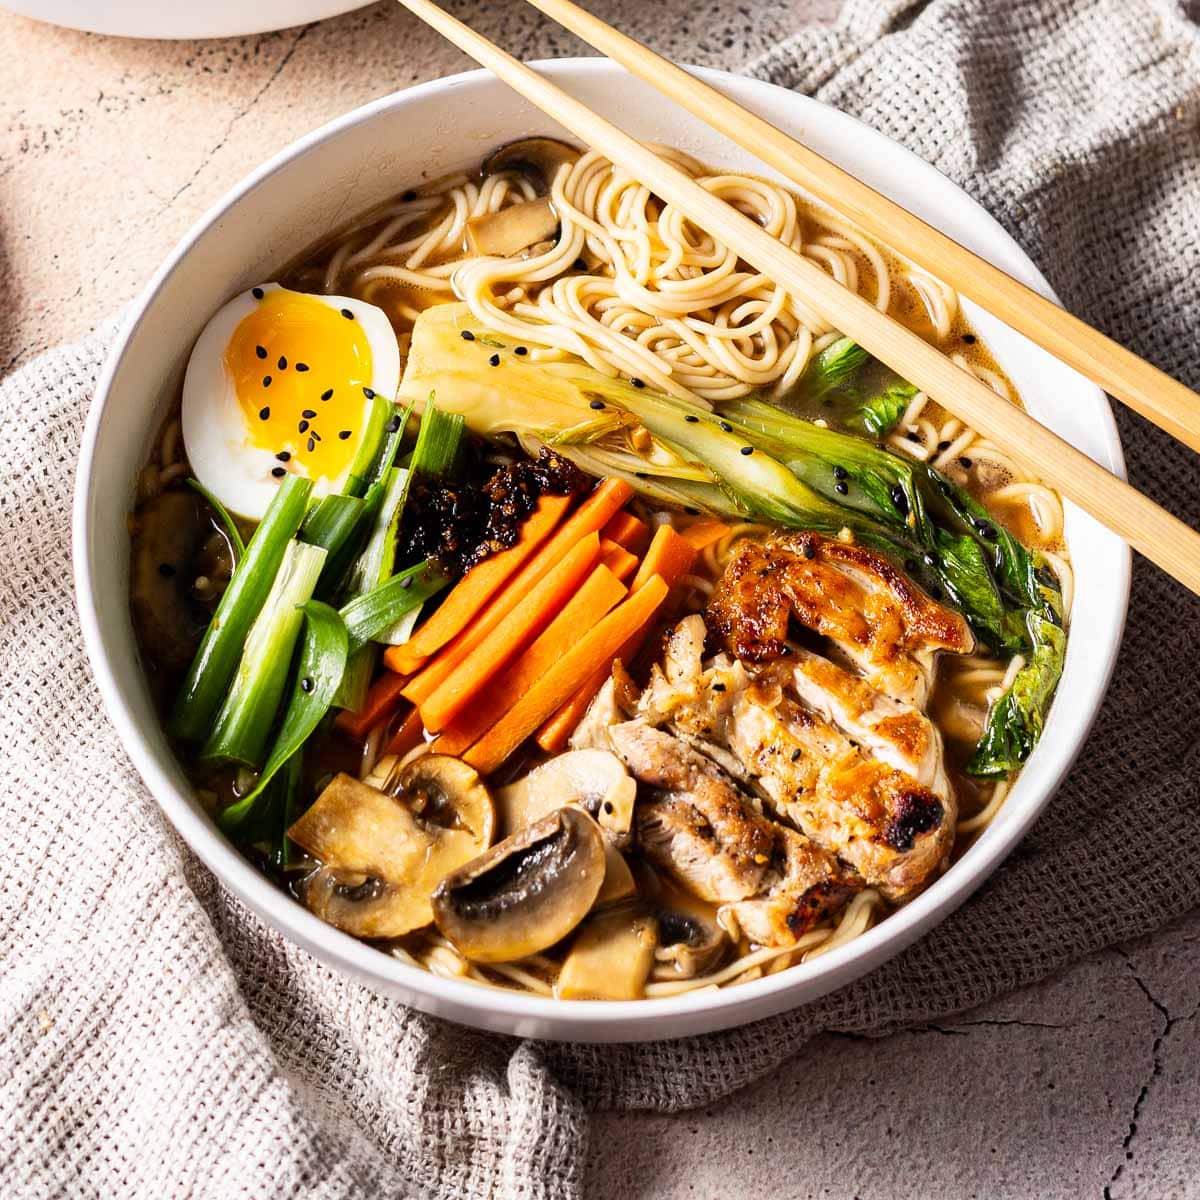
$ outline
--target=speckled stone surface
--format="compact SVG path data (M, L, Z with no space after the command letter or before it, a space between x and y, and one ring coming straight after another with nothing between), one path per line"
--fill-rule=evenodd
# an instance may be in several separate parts
M715 1107L670 1117L612 1114L597 1118L589 1167L589 1194L600 1200L850 1197L877 1200L977 1197L993 1200L1200 1196L1200 914L1149 939L1095 956L1051 980L944 1025L928 1026L878 1041L822 1037L776 1076ZM54 343L82 334L133 297L174 242L211 202L260 160L332 116L397 88L461 69L467 62L392 3L383 3L326 23L259 37L214 42L152 43L80 35L0 14L0 282L6 313L0 324L0 374ZM738 66L803 21L830 19L838 0L593 0L592 9L677 59L717 66ZM524 58L580 53L580 46L514 1L460 0L449 6Z

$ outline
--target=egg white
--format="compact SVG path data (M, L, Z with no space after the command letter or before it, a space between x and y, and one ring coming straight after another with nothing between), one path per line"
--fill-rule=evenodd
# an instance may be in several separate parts
M260 521L282 481L271 473L281 465L273 452L253 445L231 375L225 364L225 352L237 327L260 303L249 289L226 303L207 323L191 352L183 384L181 422L184 445L195 477L235 515ZM372 368L371 388L383 397L394 398L398 389L401 369L399 345L388 318L380 308L350 297L315 295L308 297L336 310L351 310L370 345ZM314 497L338 492L345 486L349 466L336 478L314 478ZM280 288L275 282L258 285L264 294ZM364 414L370 401L363 397Z

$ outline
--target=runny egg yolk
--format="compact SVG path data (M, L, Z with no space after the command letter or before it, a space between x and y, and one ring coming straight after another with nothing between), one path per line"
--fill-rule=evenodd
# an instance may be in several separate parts
M358 446L373 369L369 339L350 309L337 309L312 296L280 289L262 292L255 309L238 324L225 352L225 366L233 382L250 444L275 455L281 465L274 472L281 477L287 470L312 479L336 479L350 466Z

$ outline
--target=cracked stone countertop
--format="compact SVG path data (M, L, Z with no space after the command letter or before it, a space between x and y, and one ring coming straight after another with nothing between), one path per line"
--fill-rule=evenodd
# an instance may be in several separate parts
M951 1020L872 1041L826 1036L816 1040L788 1066L725 1104L670 1117L612 1114L597 1118L589 1167L589 1196L602 1200L741 1200L745 1197L925 1200L947 1197L998 1200L1200 1196L1200 914L1143 941L1098 954L1045 983ZM80 35L0 13L0 287L7 301L0 329L0 374L54 343L83 334L134 296L170 247L207 206L251 167L300 134L379 94L463 68L466 60L393 5L385 3L322 24L260 37L208 42L152 43ZM591 8L678 60L736 67L803 21L829 19L838 0L591 0ZM577 53L579 46L512 1L455 0L480 29L527 59Z

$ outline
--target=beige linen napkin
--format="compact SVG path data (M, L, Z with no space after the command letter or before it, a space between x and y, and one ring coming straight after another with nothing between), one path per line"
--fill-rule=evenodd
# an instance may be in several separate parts
M741 1031L683 1041L612 1048L530 1043L463 1030L410 1011L330 972L265 928L200 867L172 832L131 768L103 714L84 658L71 594L69 528L73 462L110 329L42 357L0 383L0 963L0 1195L19 1197L239 1197L306 1196L573 1197L580 1193L590 1106L675 1108L712 1101L761 1076L826 1028L873 1034L944 1016L1031 981L1091 950L1153 929L1200 900L1200 749L1190 696L1200 661L1200 604L1144 565L1136 571L1131 624L1107 706L1077 768L1034 832L974 900L900 958L828 999ZM850 1L835 28L802 32L753 66L754 72L852 111L914 148L977 195L1030 250L1069 306L1189 383L1200 387L1200 37L1184 9L1168 0ZM1200 518L1200 476L1194 458L1133 418L1121 420L1134 482L1194 523Z

